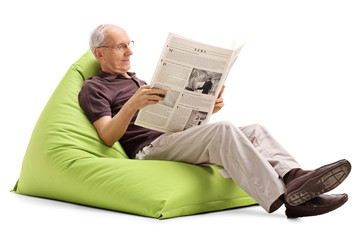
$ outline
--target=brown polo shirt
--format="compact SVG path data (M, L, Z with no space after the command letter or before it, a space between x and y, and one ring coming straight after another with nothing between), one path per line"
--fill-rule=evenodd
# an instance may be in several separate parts
M114 117L128 100L132 97L134 93L138 90L141 85L146 85L146 82L138 79L135 73L127 73L131 78L127 78L121 75L116 75L100 71L98 75L92 78L90 78L84 81L82 88L78 95L79 103L89 120L93 123L100 118L104 116L109 116ZM126 132L119 141L127 154L130 158L134 158L137 152L141 150L144 147L150 145L150 143L163 133L134 125L138 112L136 112L131 121Z

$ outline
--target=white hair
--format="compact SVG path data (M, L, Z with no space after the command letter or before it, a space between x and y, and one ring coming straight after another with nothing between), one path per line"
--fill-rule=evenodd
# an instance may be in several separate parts
M105 33L106 30L113 26L112 24L103 24L94 29L90 36L89 45L92 52L94 55L94 50L97 46L98 47L102 46L106 44Z

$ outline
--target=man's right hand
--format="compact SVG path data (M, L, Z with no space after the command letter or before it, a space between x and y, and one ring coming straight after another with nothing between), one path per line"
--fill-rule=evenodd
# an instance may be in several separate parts
M148 105L152 105L164 100L164 96L166 95L166 91L161 89L155 88L151 88L151 86L149 85L142 85L137 91L128 101L126 104L134 110L136 111Z
M166 91L161 89L153 88L148 85L142 85L136 92L125 104L117 114L112 118L109 116L105 116L100 118L93 123L100 137L107 146L111 146L117 141L121 138L126 131L131 120L136 112L140 109L148 105L155 104L159 102L165 99L159 95L166 95Z

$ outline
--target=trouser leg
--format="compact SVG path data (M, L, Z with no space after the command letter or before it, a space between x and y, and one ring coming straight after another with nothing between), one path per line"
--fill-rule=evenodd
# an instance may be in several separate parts
M292 169L296 168L300 168L300 166L296 160L276 141L266 128L261 125L257 124L253 124L245 127L240 127L240 129L254 146L261 155L270 163L281 178Z
M274 168L262 154L259 150L239 128L228 122L218 122L220 123L210 124L194 127L182 132L167 134L161 136L151 144L152 146L146 150L146 155L143 159L153 159L179 161L196 164L211 163L217 164L223 166L238 186L239 186L258 202L265 210L269 211L271 204L275 202L284 192L284 183L279 179L279 175Z

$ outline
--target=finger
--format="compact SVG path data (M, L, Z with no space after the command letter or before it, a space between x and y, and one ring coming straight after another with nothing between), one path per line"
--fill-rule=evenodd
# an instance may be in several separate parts
M150 94L152 95L148 95L147 98L148 101L163 101L164 99L165 98L156 94Z
M154 95L162 97L162 99L161 99L162 101L164 97L165 99L166 91L158 89L159 90L151 89L142 89L138 94L141 96L145 97L146 99L150 96L154 96Z
M146 94L147 91L151 89L152 88L148 85L144 85L140 86L140 87L136 92L135 94L139 95Z
M147 89L146 92L148 94L159 94L166 95L167 91L162 89L154 88L150 88L152 89Z
M223 85L219 93L218 98L221 98L225 88L225 85Z
M214 106L217 108L222 108L224 105L224 103L219 103Z
M160 101L154 100L149 100L148 103L148 105L151 105L156 104Z
M151 88L151 89L163 92L166 92L166 90L160 88L154 87Z
M151 86L149 85L144 85L140 86L140 89L151 89Z
M217 101L215 105L218 106L216 105L223 106L224 105L224 101L221 99L222 100L218 102Z
M166 96L166 92L159 92L155 93L151 93L148 95L155 95L161 97L161 101L162 99L163 101Z

